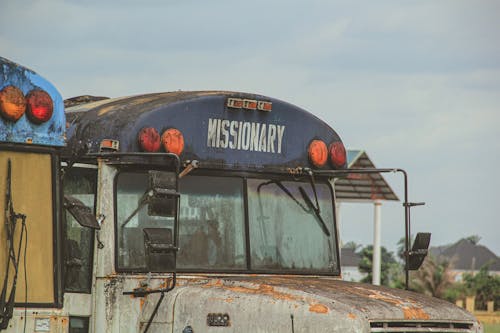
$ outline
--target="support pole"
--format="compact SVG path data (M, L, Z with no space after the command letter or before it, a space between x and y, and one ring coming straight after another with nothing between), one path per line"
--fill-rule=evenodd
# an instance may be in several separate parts
M382 203L378 200L374 202L374 223L373 246L372 273L372 284L377 285L381 285L381 209Z

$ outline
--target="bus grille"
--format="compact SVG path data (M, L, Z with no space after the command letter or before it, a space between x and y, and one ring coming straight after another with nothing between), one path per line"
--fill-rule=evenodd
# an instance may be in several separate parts
M469 322L442 322L424 321L420 322L416 321L374 321L370 323L372 333L391 333L389 332L408 333L430 332L439 333L469 333L473 332L473 324Z

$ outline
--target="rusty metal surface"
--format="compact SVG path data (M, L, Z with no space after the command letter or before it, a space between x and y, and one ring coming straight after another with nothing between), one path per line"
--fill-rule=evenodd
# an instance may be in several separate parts
M240 275L218 276L191 275L178 277L178 285L172 292L167 294L151 327L151 332L180 332L189 325L195 332L370 332L379 328L370 327L371 323L395 322L406 323L457 323L471 328L461 330L450 330L445 332L475 332L478 325L471 314L447 302L410 292L363 284L347 282L324 277L272 276L244 276ZM120 295L122 289L133 288L144 284L147 277L135 276L129 280L116 276L111 276L104 280L107 311L107 320L117 321L119 315L120 327L144 327L160 295L152 295L142 298ZM157 288L168 283L168 279L153 276L148 282L151 288ZM214 313L224 318L224 326L214 323ZM110 288L119 288L111 293ZM433 332L444 332L440 329Z
M473 321L474 317L466 311L448 302L416 293L398 289L392 289L381 286L348 282L326 277L295 277L255 276L251 277L234 276L218 279L211 279L206 281L202 288L210 288L230 291L236 294L259 295L265 296L275 300L282 300L308 303L312 312L321 313L327 313L345 306L349 309L347 314L355 315L370 319L388 318L406 320L468 320ZM185 280L186 285L191 285L193 281ZM181 279L180 285L184 284Z

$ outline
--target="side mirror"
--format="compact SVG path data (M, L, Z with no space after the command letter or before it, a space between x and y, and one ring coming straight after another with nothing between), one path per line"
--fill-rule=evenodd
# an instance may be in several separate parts
M146 264L149 272L162 272L175 270L176 264L176 254L177 248L174 243L174 239L172 233L172 229L168 228L143 228L144 238L144 242L146 258Z
M177 205L177 198L179 194L177 191L177 178L175 173L162 171L151 170L149 173L149 188L151 189L150 196L147 201L148 207L148 216L175 216Z
M424 260L428 253L429 244L430 244L431 233L418 233L413 244L412 248L408 254L409 258L408 263L408 270L418 270L421 266Z
M81 226L90 228L95 229L100 229L100 226L96 218L91 209L87 206L81 201L69 195L64 195L64 206L68 211L75 219Z

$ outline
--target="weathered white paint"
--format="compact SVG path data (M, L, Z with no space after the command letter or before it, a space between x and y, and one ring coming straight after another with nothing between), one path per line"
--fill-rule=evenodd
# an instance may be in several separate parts
M207 147L215 148L232 149L249 151L266 152L270 153L281 154L283 138L286 126L282 125L239 121L230 121L225 119L209 118L207 130Z
M374 223L373 246L372 273L372 284L376 285L380 285L381 281L381 211L382 203L379 201L374 201Z

